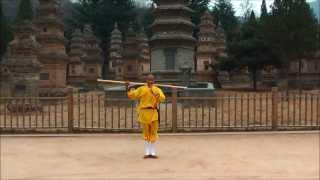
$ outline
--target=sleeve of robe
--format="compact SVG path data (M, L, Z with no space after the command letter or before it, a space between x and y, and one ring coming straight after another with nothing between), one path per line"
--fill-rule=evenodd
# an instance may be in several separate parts
M159 95L159 100L160 102L164 102L166 98L163 92L160 88L156 88L158 89L158 92L160 96Z
M140 99L141 95L142 95L141 88L140 87L136 89L132 89L127 92L127 95L129 99L135 100Z

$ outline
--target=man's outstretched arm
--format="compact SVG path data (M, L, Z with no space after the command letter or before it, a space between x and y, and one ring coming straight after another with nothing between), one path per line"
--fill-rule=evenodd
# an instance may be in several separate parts
M135 89L130 87L130 83L126 83L126 87L127 93L128 98L135 100L140 98L141 96L141 91L140 89L142 88Z

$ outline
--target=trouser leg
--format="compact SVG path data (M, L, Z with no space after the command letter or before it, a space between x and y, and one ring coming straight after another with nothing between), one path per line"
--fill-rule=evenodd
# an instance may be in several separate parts
M142 134L143 138L145 141L145 153L149 155L151 154L151 155L155 156L156 154L155 142L157 141L159 137L158 136L158 125L159 127L158 121L153 121L152 123L148 124L141 124L142 128Z
M150 142L150 128L148 124L141 124L142 130L142 136L144 140Z
M158 140L159 136L158 135L158 125L159 127L158 121L153 121L149 126L149 134L150 134L149 138L150 136L149 140L152 144L153 143Z
M158 121L153 121L152 123L148 124L141 124L142 130L142 136L144 140L151 142L155 142L159 138L158 133Z
M153 121L150 125L150 154L154 156L156 156L156 150L155 143L158 138L158 121Z

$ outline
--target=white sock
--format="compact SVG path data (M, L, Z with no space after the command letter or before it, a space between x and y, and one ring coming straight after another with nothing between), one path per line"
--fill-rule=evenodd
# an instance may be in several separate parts
M151 143L152 142L148 142L148 146L149 154L147 155L151 155L151 150L152 152L151 148L152 150Z
M155 143L150 143L150 148L151 146L150 151L151 155L156 156L156 152Z
M150 143L147 141L145 141L145 155L150 155L151 151L150 153Z

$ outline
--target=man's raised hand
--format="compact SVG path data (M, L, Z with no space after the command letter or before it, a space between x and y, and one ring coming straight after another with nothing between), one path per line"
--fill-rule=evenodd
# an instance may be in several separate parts
M125 85L127 92L129 89L130 82L129 81L125 81Z
M158 99L160 96L160 94L158 93L153 95L156 96L154 97Z

